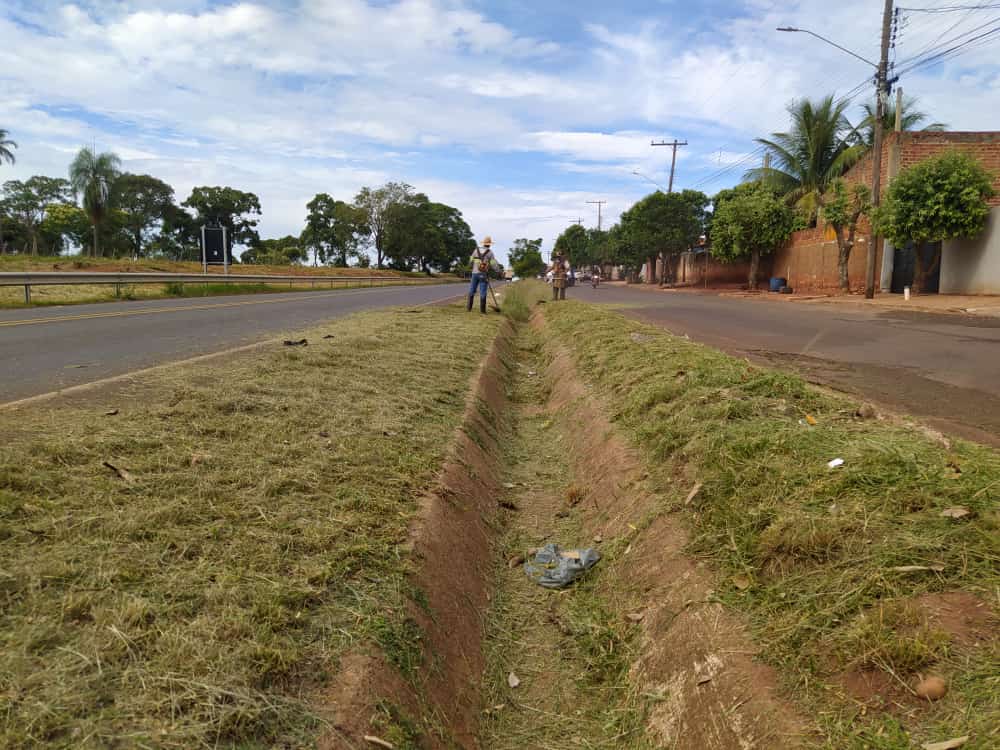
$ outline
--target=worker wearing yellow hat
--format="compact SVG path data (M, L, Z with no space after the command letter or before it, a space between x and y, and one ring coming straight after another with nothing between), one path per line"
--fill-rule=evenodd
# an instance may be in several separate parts
M480 294L480 310L481 314L486 314L486 302L489 283L488 278L489 271L497 267L496 261L491 248L492 240L490 236L485 236L481 247L477 247L469 259L472 272L471 283L468 294L467 311L471 311L477 290Z

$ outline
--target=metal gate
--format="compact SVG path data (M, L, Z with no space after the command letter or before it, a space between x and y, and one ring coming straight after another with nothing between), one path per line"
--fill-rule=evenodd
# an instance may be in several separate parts
M904 287L913 287L916 270L916 255L917 249L913 243L909 243L905 248L895 248L891 286L891 293L903 293ZM926 278L923 293L935 293L939 292L940 272L940 262L937 268ZM931 263L936 251L941 248L941 243L924 243L919 248L925 267Z

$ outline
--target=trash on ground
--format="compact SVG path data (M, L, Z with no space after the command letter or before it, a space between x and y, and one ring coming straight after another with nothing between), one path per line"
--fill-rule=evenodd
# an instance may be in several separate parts
M191 455L190 464L192 466L196 466L205 463L210 460L211 456L210 454L202 452L196 452Z
M364 740L370 744L390 750L395 750L395 745L378 737L369 735L365 735Z
M818 423L816 419L810 414L805 414L805 421L811 426L816 426Z
M703 484L698 481L690 491L687 496L685 500L685 505L689 505L697 496L703 488Z
M507 679L509 687L512 689L516 689L522 682L514 672L510 672Z
M946 741L933 743L925 743L921 746L923 750L955 750L962 747L969 741L970 736L965 736L954 738Z
M299 340L284 340L284 346L308 346L308 340L304 338Z
M577 550L561 550L558 545L549 544L534 552L533 558L524 563L525 572L531 580L544 587L556 589L568 587L597 563L601 558L600 552L592 548Z
M516 483L506 482L503 485L504 488L509 489L513 489L516 487Z
M896 572L912 572L927 571L942 572L946 569L944 565L936 564L928 566L920 565L897 566L889 569Z
M713 677L709 676L704 676L697 680L697 685L702 685L707 683L711 681Z
M970 515L970 509L959 506L958 507L954 507L943 510L940 515L943 517L954 519L960 519L969 515Z
M630 613L626 615L627 619L633 622L641 622L644 618L644 613L640 612L635 613Z
M327 334L323 336L323 339L334 339L335 337L335 335L331 334Z
M845 463L844 459L840 458L836 458L828 462L827 466L832 469L837 468L841 466Z
M115 408L105 412L103 416L115 416L119 414L119 409Z
M105 460L102 465L109 469L117 475L122 480L127 484L135 484L135 477L129 472L123 468L118 467Z

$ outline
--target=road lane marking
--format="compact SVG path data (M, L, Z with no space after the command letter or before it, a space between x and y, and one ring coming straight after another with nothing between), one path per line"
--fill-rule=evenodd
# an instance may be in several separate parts
M347 290L317 294L300 295L275 299L247 300L236 302L153 308L146 308L134 310L107 312L99 312L8 321L0 321L0 327L10 327L103 318L123 317L174 312L194 311L237 307L249 305L270 304L335 297L355 296L369 293L369 289ZM400 285L381 288L399 289L411 285Z
M283 337L260 341L236 347L160 364L52 391L7 402L0 403L0 411L27 406L53 399L57 397L83 392L150 374L158 371L257 349L282 342ZM465 296L461 293L411 305L401 305L392 307L416 308L435 305Z

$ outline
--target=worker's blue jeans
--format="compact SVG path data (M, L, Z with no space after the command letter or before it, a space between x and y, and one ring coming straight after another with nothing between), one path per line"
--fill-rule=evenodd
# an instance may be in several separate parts
M476 273L472 273L471 282L468 294L470 296L475 296L478 286L480 295L484 300L487 296L488 284L488 277L486 274Z

